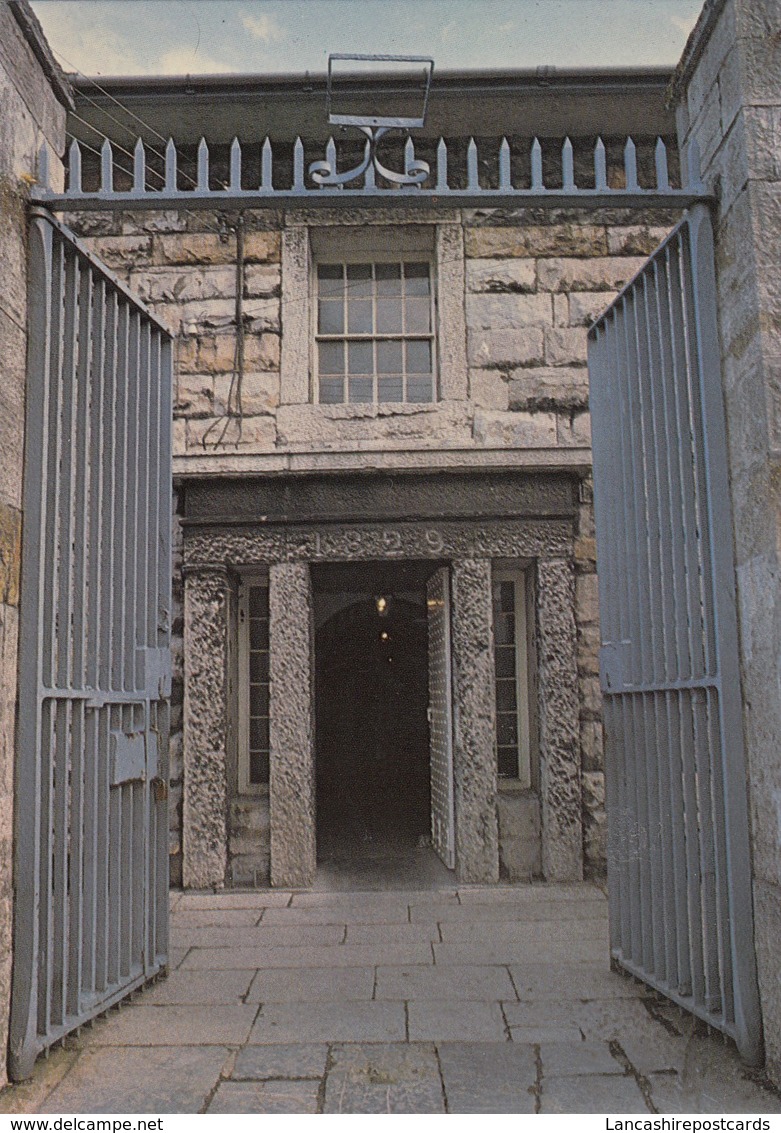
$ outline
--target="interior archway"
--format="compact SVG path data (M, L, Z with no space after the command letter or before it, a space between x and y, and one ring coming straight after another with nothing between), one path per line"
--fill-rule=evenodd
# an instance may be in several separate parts
M430 849L430 760L428 715L428 639L425 580L432 567L427 564L365 564L359 566L327 567L314 577L316 624L315 673L318 866L379 880L382 876L406 882L415 874L430 868L429 857L440 865Z
M427 647L425 607L394 595L363 598L332 615L319 631L317 643L317 772L318 832L327 838L336 836L361 841L390 836L415 840L428 835L430 804L427 710ZM378 612L378 603L386 608Z

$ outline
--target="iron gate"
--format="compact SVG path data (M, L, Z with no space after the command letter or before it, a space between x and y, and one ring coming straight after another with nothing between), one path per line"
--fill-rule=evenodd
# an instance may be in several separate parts
M619 965L736 1040L743 1057L752 1064L761 1060L761 1030L753 942L750 853L725 432L716 313L712 227L706 206L695 206L590 331L589 356L602 651L601 670L605 725L611 951Z
M29 263L29 330L20 655L19 746L16 787L14 961L9 1071L13 1079L28 1077L38 1053L154 975L166 963L168 896L167 748L170 683L170 521L172 344L168 333L68 231L45 212L36 209L31 220Z

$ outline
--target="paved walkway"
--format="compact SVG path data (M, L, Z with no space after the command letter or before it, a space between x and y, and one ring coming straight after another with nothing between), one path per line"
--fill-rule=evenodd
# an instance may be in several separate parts
M691 1020L608 969L606 902L598 887L583 885L451 889L423 892L172 894L172 973L38 1064L33 1080L0 1095L0 1111L55 1113L288 1113L781 1112L781 1099L746 1074L733 1049L718 1037L696 1035Z

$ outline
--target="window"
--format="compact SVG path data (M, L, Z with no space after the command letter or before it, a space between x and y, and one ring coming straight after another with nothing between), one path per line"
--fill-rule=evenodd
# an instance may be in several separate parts
M495 570L493 574L493 615L496 686L497 753L499 778L518 781L523 788L532 786L532 771L530 753L529 690L529 672L526 605L527 599L526 577L523 573Z
M435 400L434 292L430 260L417 257L399 259L385 258L370 262L318 262L316 270L316 346L317 398L321 404L431 403Z
M269 781L269 759L270 749L269 726L269 614L268 582L264 579L247 579L242 585L239 603L239 686L240 708L239 731L239 791L253 793L264 791Z

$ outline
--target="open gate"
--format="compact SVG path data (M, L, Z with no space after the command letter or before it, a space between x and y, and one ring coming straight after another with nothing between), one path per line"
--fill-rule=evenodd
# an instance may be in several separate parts
M40 1052L156 974L166 962L168 942L168 699L170 692L171 525L170 520L172 345L168 331L51 215L35 209L30 227L28 368L23 543L18 761L16 779L14 960L9 1070L12 1079L28 1078Z
M735 601L735 580L716 311L712 226L706 206L695 206L590 331L589 359L601 630L601 674L605 725L611 953L618 964L735 1040L746 1062L761 1061L761 1026L753 941L751 869Z
M430 737L431 833L433 848L448 869L455 870L455 810L453 749L451 647L450 618L450 581L448 568L440 567L427 582L428 656L429 701L428 714Z

